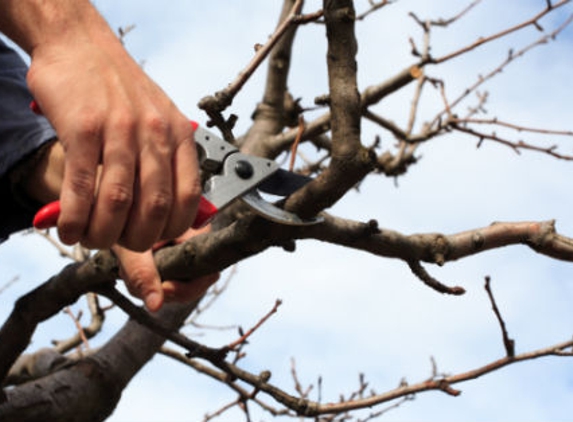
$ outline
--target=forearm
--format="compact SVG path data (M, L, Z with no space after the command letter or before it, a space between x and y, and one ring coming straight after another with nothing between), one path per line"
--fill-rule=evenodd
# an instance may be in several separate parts
M76 42L87 41L97 39L110 41L115 38L106 22L88 0L1 0L0 5L0 30L15 42L29 54L33 55L35 51L45 45L69 45L71 41Z

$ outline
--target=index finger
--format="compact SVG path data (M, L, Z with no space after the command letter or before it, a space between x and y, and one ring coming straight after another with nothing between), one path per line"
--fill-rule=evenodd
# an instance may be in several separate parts
M64 176L60 198L61 208L60 216L58 220L58 233L62 242L70 245L81 241L88 227L97 181L97 170L100 157L100 143L95 132L92 136L68 141L62 136L61 140L66 151Z

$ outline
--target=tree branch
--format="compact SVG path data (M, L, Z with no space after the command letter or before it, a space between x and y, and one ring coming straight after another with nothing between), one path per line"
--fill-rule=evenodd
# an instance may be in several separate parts
M438 58L431 59L433 64L439 64L453 59L469 52L485 44L502 38L508 35L528 27L532 26L539 30L542 30L539 21L548 14L561 7L571 2L571 0L562 0L555 4L548 4L546 8L531 18L521 23L489 36L480 38L473 43L460 49Z
M357 65L356 61L357 45L355 34L355 13L353 2L349 0L339 1L324 0L323 4L328 43L327 61L328 65L332 138L331 162L328 168L311 183L291 196L285 204L285 208L295 212L303 217L310 217L334 204L350 189L365 177L374 167L375 158L371 152L361 145L361 100L357 84Z
M321 14L316 14L309 18L301 17L300 13L303 5L303 0L285 0L285 6L292 5L288 14L273 34L265 44L256 49L256 52L250 63L242 70L237 78L224 89L211 96L204 97L197 106L205 111L211 119L211 124L218 126L224 136L230 143L234 140L231 132L232 126L222 116L221 112L227 108L232 102L234 98L285 34L291 31L290 37L295 35L291 28L301 23L305 23L312 19L318 18ZM288 40L285 44L289 44Z
M302 1L284 0L283 7L276 32L284 31L280 40L276 42L270 53L265 89L262 100L257 106L253 116L253 124L245 135L242 150L250 154L274 158L283 150L273 149L273 143L269 142L269 138L275 136L282 131L287 120L285 113L285 103L288 98L288 92L287 85L290 69L292 50L297 30L299 26L294 24L294 19L299 16L302 8Z
M435 233L406 235L387 229L379 229L376 222L361 223L337 218L325 215L325 221L320 227L308 228L305 234L305 238L312 238L372 253L378 256L401 259L405 261L416 260L440 265L490 250L512 245L527 245L539 254L566 261L573 261L573 239L556 233L554 221L536 222L494 223L490 226L449 235Z
M459 395L461 392L452 388L453 385L478 378L513 364L549 356L559 356L568 357L572 356L573 341L568 341L559 344L510 357L505 357L478 368L465 372L449 376L434 374L431 378L415 384L401 383L398 388L380 394L376 394L366 397L360 397L349 400L342 400L337 403L321 403L291 395L276 386L269 383L267 377L262 378L243 370L235 365L223 363L219 366L223 371L241 380L272 397L277 401L300 416L311 417L322 415L334 415L353 410L369 408L401 398L411 398L416 394L429 391L441 391L447 394L455 396Z
M184 244L158 251L156 261L161 274L166 279L188 279L219 271L247 257L258 253L274 245L279 245L287 239L316 239L369 252L378 256L402 259L407 262L414 260L440 264L459 259L493 249L515 244L525 244L541 254L562 260L573 261L573 239L557 234L553 222L496 223L487 227L451 235L435 234L417 234L408 236L389 230L380 230L375 222L361 223L325 216L325 222L319 225L302 228L294 228L277 225L255 217L247 218L240 224L234 224L215 233L199 236ZM63 307L73 303L86 291L97 290L110 285L117 276L117 265L112 255L106 252L101 252L85 263L70 265L47 282L18 301L11 315L0 331L0 369L4 378L12 364L28 344L37 324L58 312Z
M515 355L515 341L509 337L505 322L498 307L494 296L491 287L491 279L488 275L485 280L485 289L491 302L494 313L498 321L502 332L503 342L506 352L506 358L513 358Z

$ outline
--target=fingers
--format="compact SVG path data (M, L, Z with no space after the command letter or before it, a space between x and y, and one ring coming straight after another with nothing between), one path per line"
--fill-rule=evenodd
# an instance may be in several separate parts
M215 273L184 283L172 281L167 281L162 284L165 300L169 302L178 302L182 303L197 300L203 296L211 285L219 279L220 273ZM211 230L211 226L209 225L197 230L191 229L186 230L183 234L173 241L177 244L181 243L191 238L200 234L207 233Z
M61 209L58 228L61 240L68 245L78 242L89 248L98 249L108 248L116 243L138 252L150 249L154 243L164 238L173 238L182 233L193 221L200 195L197 155L193 143L193 130L187 119L161 90L139 67L114 38L91 41L97 44L78 43L65 49L55 47L42 50L35 54L28 77L31 92L54 127L65 150L65 167L60 197ZM102 170L98 176L98 164Z
M86 247L96 248L109 247L117 242L123 232L125 225L133 203L133 192L137 166L136 157L130 152L136 150L130 123L119 123L119 130L107 136L108 141L104 152L102 161L100 181L95 203L94 203L90 220L90 224L82 241Z
M120 263L120 274L124 281L129 292L134 296L143 300L147 309L152 312L158 311L166 301L183 303L197 300L203 296L209 287L219 279L219 273L204 276L192 281L183 283L171 281L161 282L151 250L141 253L134 252L120 246L116 245L112 248Z
M96 185L97 169L100 155L99 128L86 126L68 137L66 133L60 135L65 139L73 138L64 145L66 153L64 176L62 184L61 201L61 211L58 223L59 236L63 243L71 245L78 242L82 239L90 218ZM74 137L76 136L82 139L81 145Z
M138 133L140 138L138 172L134 190L134 203L122 236L120 240L121 244L133 250L145 250L150 248L156 241L160 240L164 229L167 224L174 201L172 165L175 143L169 125L157 117L151 120Z
M185 232L194 222L197 209L198 200L201 194L200 177L198 173L197 158L197 152L195 144L193 140L193 132L189 123L185 121L185 127L186 131L179 136L184 140L179 146L175 154L173 163L174 173L174 182L173 187L176 200L173 205L168 223L164 229L162 237L165 239L173 239Z
M96 249L107 248L118 242L123 246L136 251L145 251L160 239L171 239L183 233L193 222L201 191L196 149L193 140L193 130L186 118L178 118L178 125L165 124L159 116L145 120L146 124L134 131L129 117L107 127L103 136L95 130L83 136L85 143L68 142L66 150L66 168L62 193L62 214L58 225L62 241L71 244L79 241L86 247ZM101 156L101 176L96 175ZM102 143L102 152L97 150Z
M152 253L148 251L141 253L134 252L119 246L114 246L113 249L120 263L120 272L130 293L135 296L144 300L145 305L149 311L154 312L158 311L162 307L164 300L164 296L160 278L156 268Z
M165 300L176 302L186 302L199 299L213 283L217 281L219 277L218 273L199 278L190 282L183 283L170 281L162 282L158 273L151 250L140 253L134 252L119 245L114 245L112 249L120 262L120 274L131 294L144 300L146 306L150 311L154 312L160 309ZM206 226L198 230L189 229L173 241L177 244L181 243L193 237L210 231L210 226ZM157 244L157 250L163 245Z

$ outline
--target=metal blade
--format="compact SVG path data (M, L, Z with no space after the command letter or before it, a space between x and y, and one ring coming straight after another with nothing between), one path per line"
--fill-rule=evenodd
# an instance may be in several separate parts
M280 196L288 196L308 183L313 180L312 178L298 174L283 169L279 169L270 176L259 184L257 185L257 189L265 193Z
M241 200L249 206L254 211L262 217L271 221L282 224L296 226L305 226L317 224L323 222L324 219L321 216L305 220L294 214L277 207L260 197L257 191L254 189L241 196Z

